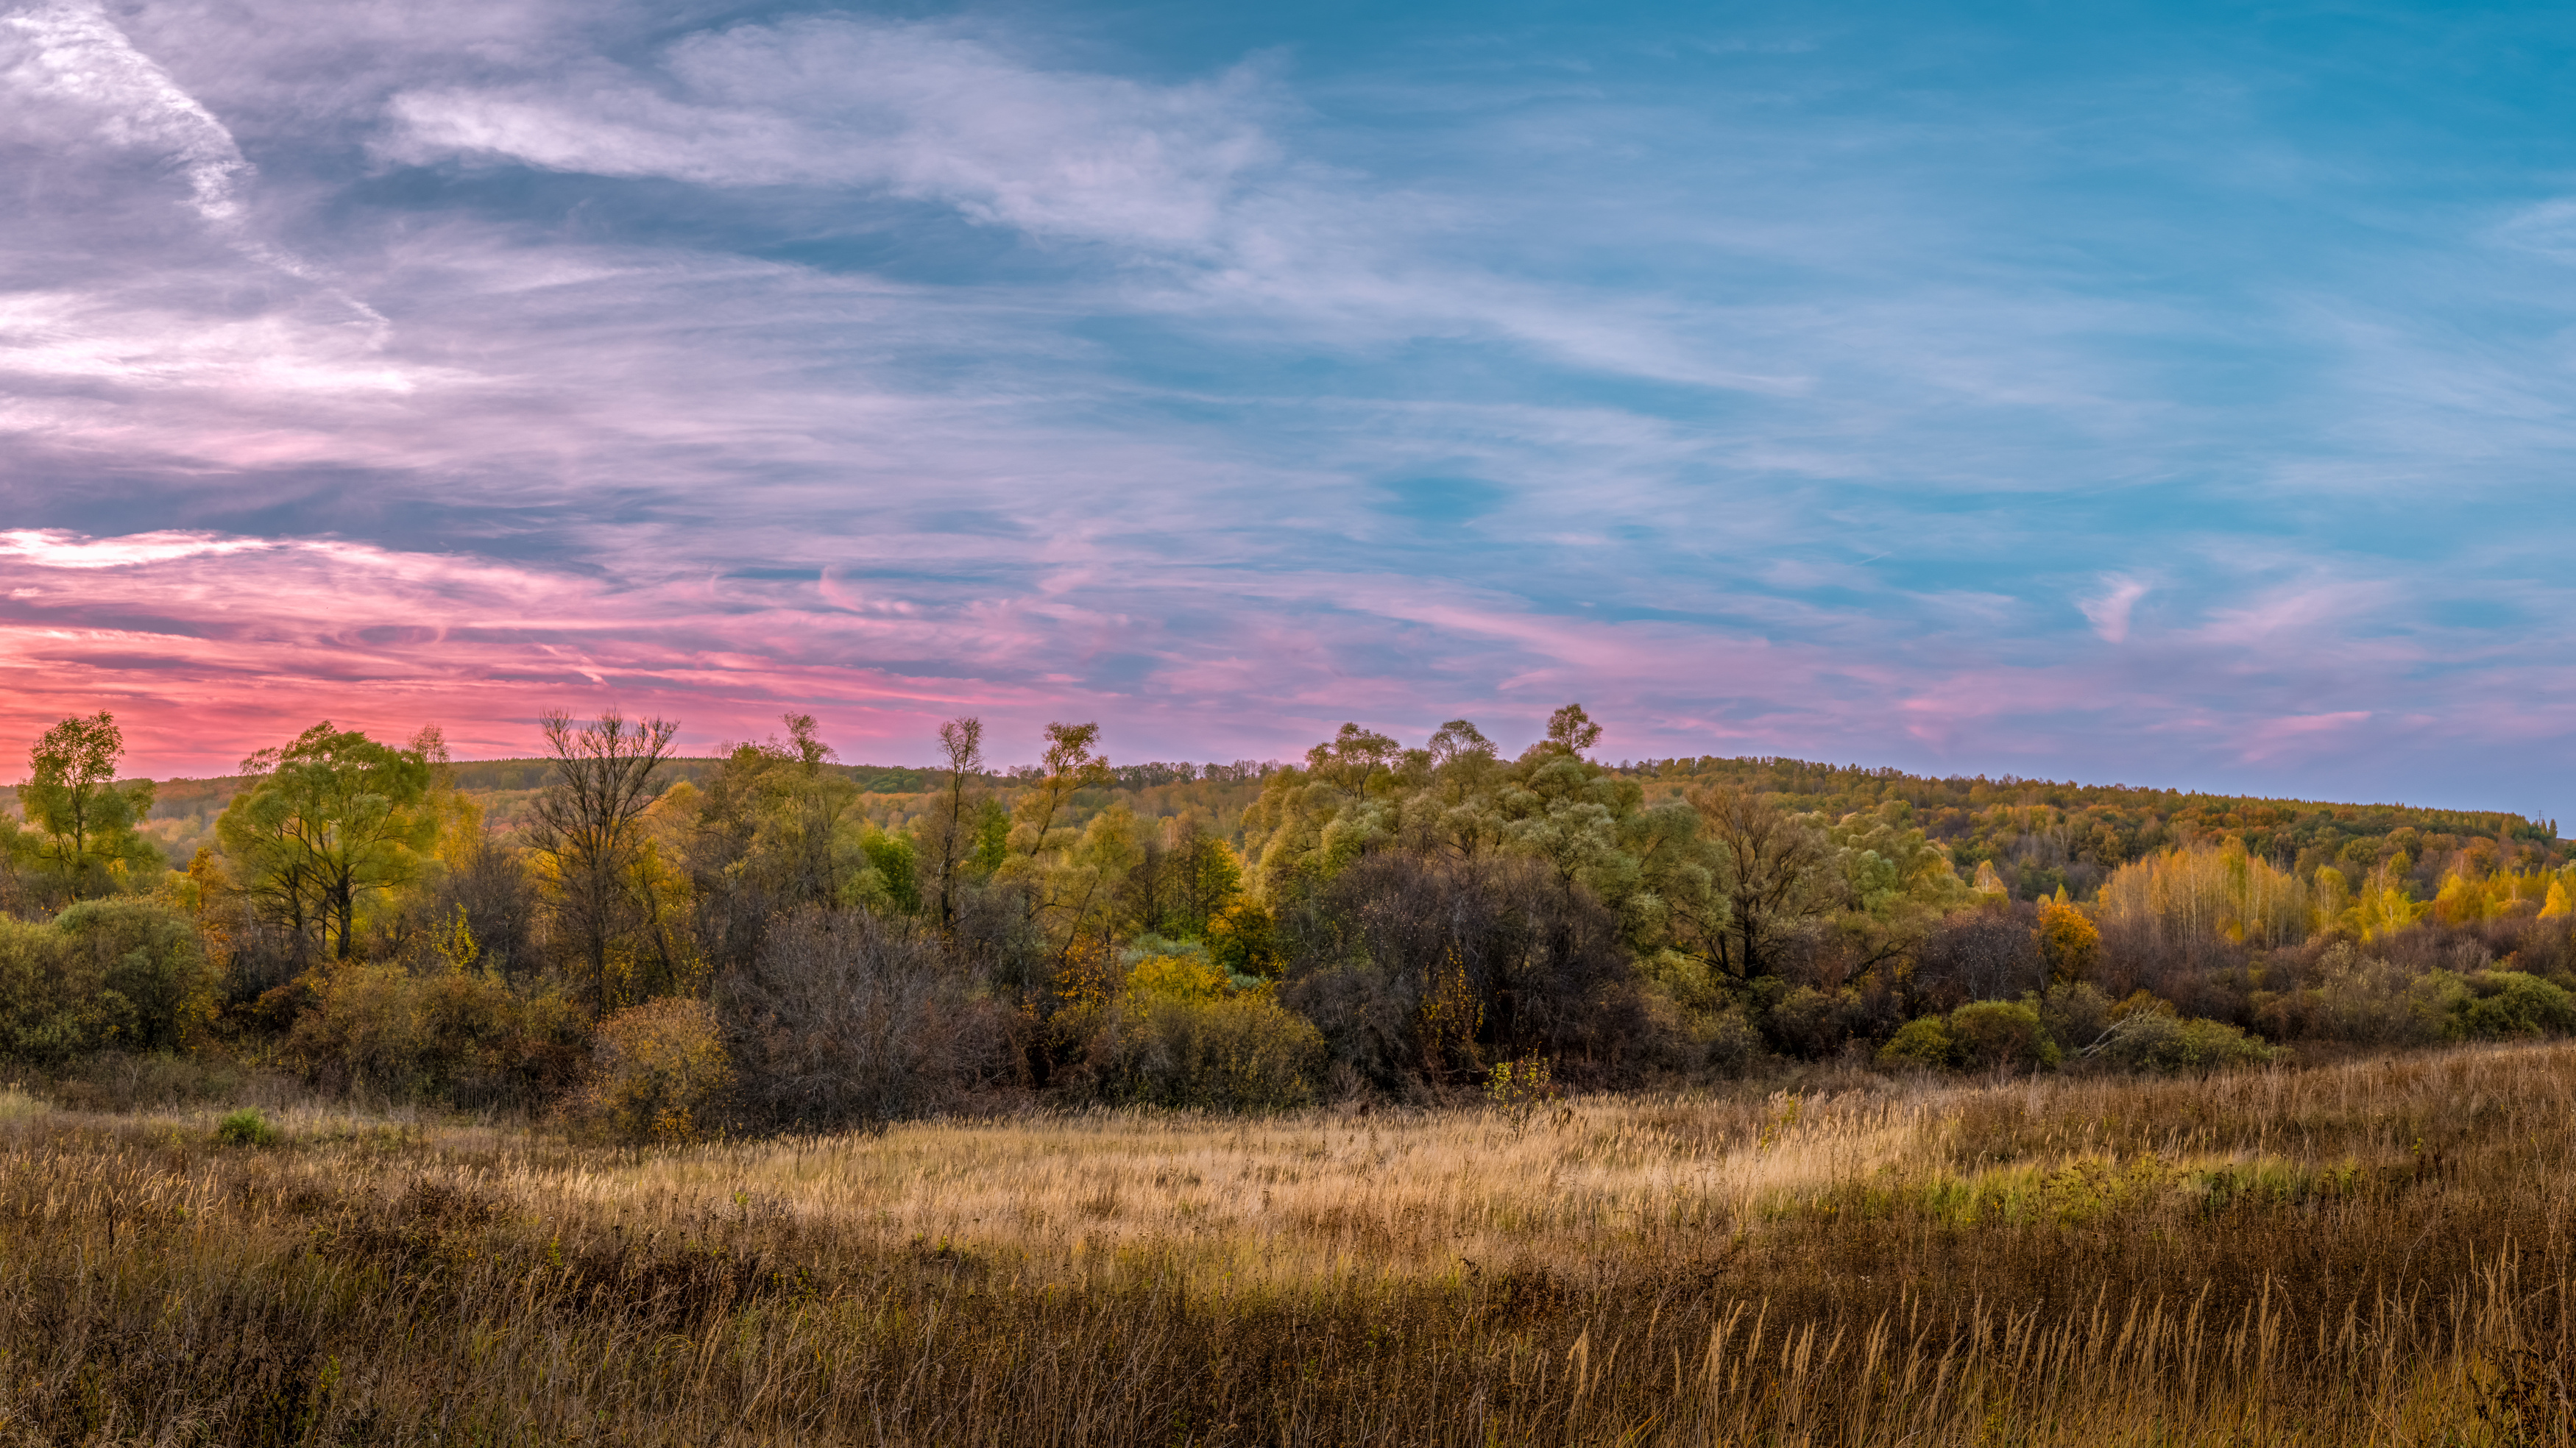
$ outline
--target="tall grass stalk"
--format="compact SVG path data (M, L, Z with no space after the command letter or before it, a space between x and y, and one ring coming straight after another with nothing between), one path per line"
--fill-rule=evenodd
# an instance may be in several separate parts
M280 1110L280 1148L227 1152L208 1139L218 1115L0 1111L0 1436L16 1442L619 1443L2566 1443L2575 1264L2576 1047L2530 1045L2186 1080L2046 1079L1711 1099L1583 1099L1526 1123L1500 1112L1237 1119L1123 1112L916 1124L877 1134L636 1150L587 1149L521 1131Z

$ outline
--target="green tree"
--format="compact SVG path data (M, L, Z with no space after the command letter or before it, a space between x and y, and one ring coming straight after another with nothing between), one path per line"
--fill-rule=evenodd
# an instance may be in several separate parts
M1041 773L1032 788L1023 793L1017 807L1021 825L1013 831L1013 847L1031 861L1053 842L1048 838L1056 819L1077 789L1107 784L1112 777L1106 759L1095 751L1100 729L1097 723L1051 723L1046 726L1048 745L1042 759Z
M1595 745L1603 732L1601 725L1592 721L1579 703L1570 703L1553 712L1549 720L1545 744L1567 754L1578 756Z
M53 877L74 900L110 893L138 872L163 862L158 850L135 829L151 808L155 790L151 780L115 783L115 768L126 751L121 732L111 713L103 711L90 718L66 718L47 731L30 750L30 779L19 787L21 806L32 829L21 837L21 856L41 874Z
M241 889L263 913L299 933L316 932L329 953L341 961L354 958L360 907L372 896L418 880L436 838L439 815L429 798L432 770L421 751L388 745L323 721L286 746L253 754L241 768L257 780L236 796L217 820L216 834Z
M1826 912L1831 886L1827 873L1833 861L1830 847L1819 828L1757 795L1728 786L1691 792L1689 800L1701 817L1707 837L1723 851L1718 884L1730 907L1713 943L1717 960L1731 974L1746 979L1773 973L1779 953L1793 931Z

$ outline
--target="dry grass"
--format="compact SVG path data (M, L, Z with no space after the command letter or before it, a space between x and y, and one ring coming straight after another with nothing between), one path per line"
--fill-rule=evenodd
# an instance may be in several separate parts
M271 1150L213 1145L219 1111L110 1116L45 1109L23 1093L0 1093L0 1438L24 1442L1929 1443L2568 1443L2576 1046L2479 1049L2192 1081L2049 1080L1705 1100L1590 1100L1521 1123L1495 1113L1212 1119L1126 1113L913 1125L881 1135L717 1145L659 1154L580 1149L522 1132L302 1109L271 1112L286 1141Z

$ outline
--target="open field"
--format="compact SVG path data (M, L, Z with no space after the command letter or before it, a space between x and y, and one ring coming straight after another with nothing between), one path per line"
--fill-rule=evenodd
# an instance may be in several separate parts
M12 1442L1924 1443L2568 1442L2576 1045L2484 1048L2193 1080L2059 1078L1911 1088L1864 1076L1715 1099L1588 1099L1538 1111L1220 1119L1125 1113L907 1125L881 1135L714 1145L667 1152L583 1148L520 1130L288 1108L277 1146L216 1145L216 1111L96 1115L0 1094L0 1437Z

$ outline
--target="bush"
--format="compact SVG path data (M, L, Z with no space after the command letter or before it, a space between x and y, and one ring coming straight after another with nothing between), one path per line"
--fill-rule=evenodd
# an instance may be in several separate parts
M1802 984L1781 995L1763 1015L1765 1034L1782 1053L1815 1060L1832 1054L1853 1036L1864 1007L1857 992L1850 989L1823 990Z
M2040 1015L2032 1006L2018 1002L1986 1001L1965 1004L1949 1014L1946 1033L1966 1065L1975 1068L2034 1068L2058 1064L2059 1050L2044 1028Z
M1883 1064L1915 1066L1928 1069L1947 1070L1962 1064L1964 1056L1950 1036L1945 1020L1939 1016L1925 1016L1906 1023L1880 1050L1879 1059Z
M2012 909L1983 907L1955 912L1934 926L1924 941L1913 982L1928 1004L1944 1010L1969 1000L2013 998L2044 985L2048 969L2037 948L2035 931Z
M309 974L302 982L312 1000L294 1019L285 1052L312 1084L332 1091L365 1090L394 1097L440 1099L467 1106L508 1104L529 1107L550 1103L577 1082L583 1068L587 1034L573 1004L556 995L520 996L497 973L454 969L419 976L400 966L350 963Z
M1315 1026L1279 1005L1268 990L1213 995L1134 989L1113 1009L1109 1026L1094 1052L1096 1068L1106 1089L1117 1098L1156 1105L1227 1110L1280 1109L1312 1104L1325 1055L1324 1037Z
M2168 1008L2131 1010L2116 1021L2110 1033L2091 1050L2092 1058L2125 1068L2164 1071L2204 1071L2264 1063L2274 1058L2274 1049L2233 1026L2215 1020L2178 1018Z
M213 1016L217 982L193 923L159 901L128 898L82 902L65 910L47 925L0 919L0 1050L20 1059L51 1064L111 1046L161 1053L186 1045Z
M2512 1039L2564 1034L2576 1027L2576 998L2560 986L2520 971L2485 970L2458 979L2457 994L2451 994L2448 1033L2455 1039Z
M738 1102L753 1118L770 1125L831 1126L873 1123L945 1109L969 1089L1015 1077L1011 1010L968 992L962 972L936 937L912 926L868 914L810 909L783 920L771 931L752 967L725 979L716 998L728 1044L741 1071Z
M2296 1034L2371 1045L2421 1044L2440 1039L2444 1033L2444 1009L2438 979L2421 977L2388 962L2362 956L2349 943L2337 942L2320 958L2320 981L2311 991L2299 992L2294 1008L2305 1015Z
M2038 998L2036 1008L2044 1028L2063 1051L2081 1052L2101 1038L2113 1023L2114 1004L2099 988L2089 983L2052 986Z
M50 1065L95 1048L106 1034L96 998L66 989L61 935L49 926L0 916L0 1049L15 1059Z
M696 1139L720 1114L733 1077L714 1009L701 1000L663 997L619 1012L599 1023L593 1077L576 1102L576 1117L597 1132L619 1141L681 1144Z
M1881 1063L1936 1069L2038 1068L2056 1065L2061 1056L2037 1009L2026 1003L1984 1001L1965 1004L1942 1016L1927 1016L1905 1023L1878 1053Z
M281 1139L279 1133L258 1108L252 1107L233 1111L220 1120L214 1132L215 1140L226 1144L257 1147L273 1146Z
M1707 1013L1692 1013L1685 1018L1680 1036L1695 1064L1715 1074L1732 1077L1746 1075L1766 1061L1768 1054L1760 1033L1754 1029L1739 1010L1729 1009Z

